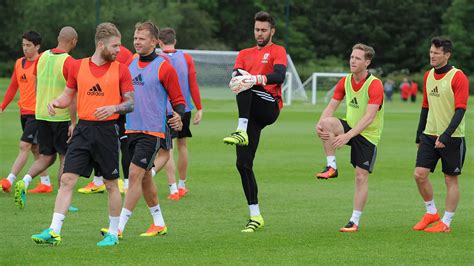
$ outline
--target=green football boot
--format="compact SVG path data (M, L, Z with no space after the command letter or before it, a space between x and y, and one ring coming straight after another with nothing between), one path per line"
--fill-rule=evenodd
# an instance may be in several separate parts
M14 198L15 202L20 209L22 209L25 207L26 203L26 193L25 184L23 180L19 180L15 185L15 187Z
M102 236L106 236L108 233L109 229L107 228L102 228L100 229L100 233ZM123 235L121 231L119 229L118 232L118 237L119 239L123 239Z
M232 132L230 136L224 138L223 140L225 144L247 146L249 142L247 132L242 130L237 130L237 131L233 133Z
M42 231L41 233L32 235L31 238L35 243L40 244L49 244L53 246L57 246L60 244L61 240L61 236L57 234L51 229L50 228Z
M247 224L243 230L241 230L241 232L246 233L252 233L259 229L263 229L264 225L264 221L262 216L260 215L258 216L251 216Z
M97 243L97 246L101 247L114 246L119 244L119 241L117 236L106 233L104 236L103 240Z

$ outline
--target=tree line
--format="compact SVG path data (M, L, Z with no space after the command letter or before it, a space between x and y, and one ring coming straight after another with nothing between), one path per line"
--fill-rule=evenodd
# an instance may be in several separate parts
M362 42L373 46L377 52L372 65L383 76L393 72L414 73L422 71L429 66L428 54L430 39L438 35L448 36L453 40L454 48L452 63L465 71L469 76L474 70L474 37L469 30L474 28L474 2L470 0L369 0L363 1L341 0L315 0L311 1L295 0L161 0L85 0L81 1L69 0L1 0L0 5L2 36L0 40L0 76L9 75L15 59L22 55L21 48L21 34L28 30L35 30L41 33L44 39L42 50L55 47L58 30L67 24L75 27L79 34L79 45L72 54L77 58L89 55L94 51L93 37L97 20L114 22L122 32L124 45L132 49L134 24L139 21L152 20L160 27L171 26L177 30L178 48L193 49L228 50L237 50L254 45L253 32L253 15L260 10L265 10L274 15L277 21L277 31L274 41L287 47L289 53L301 72L318 70L331 71L347 70L347 60L353 43Z

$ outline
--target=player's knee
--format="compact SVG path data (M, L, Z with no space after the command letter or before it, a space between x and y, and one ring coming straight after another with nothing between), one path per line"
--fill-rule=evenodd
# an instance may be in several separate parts
M325 130L329 130L331 127L331 118L329 117L327 117L323 119L320 122L320 126Z
M20 143L19 147L21 152L29 152L31 149L32 145L30 143L22 141L20 141Z
M35 144L31 146L31 151L35 156L39 156L40 155L39 152L39 146L36 144Z
M41 155L40 158L41 159L44 161L45 165L48 165L48 167L54 164L56 160L56 156L52 155ZM64 161L63 160L61 164L63 165Z
M66 173L61 176L60 185L61 183L60 187L61 189L72 190L74 186L77 179L73 174Z
M105 180L104 178L104 182L106 186L106 189L108 193L112 193L118 191L119 191L118 184L115 180L115 182L111 180L112 181L105 181Z
M130 182L135 181L136 177L139 176L140 172L141 172L141 168L137 165L132 162L130 165L129 170L129 176Z
M355 178L356 184L360 185L368 183L368 173L362 172L356 172Z
M445 175L445 183L448 189L453 187L457 187L458 185L458 176L455 176Z
M186 138L178 138L176 144L177 142L178 149L187 148L187 145Z
M428 173L425 173L427 172L422 170L416 169L415 168L414 177L416 182L419 183L423 183L427 181L428 179Z

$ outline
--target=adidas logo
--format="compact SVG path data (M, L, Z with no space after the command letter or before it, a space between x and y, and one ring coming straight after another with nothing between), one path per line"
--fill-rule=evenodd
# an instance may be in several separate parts
M144 83L143 79L142 74L138 74L134 79L133 77L132 84L134 85L138 85L143 86L144 84Z
M118 174L118 170L117 169L113 169L115 170L111 173L114 174Z
M358 102L356 97L355 97L350 101L349 106L350 106L354 108L359 108Z
M33 135L31 134L27 136L27 138L32 139L33 137Z
M20 78L20 82L27 82L27 79L26 74L23 74Z
M139 161L145 164L147 164L147 160L148 159L144 158Z
M363 163L365 164L363 165L369 166L370 166L370 165L369 161L367 161Z
M460 170L457 166L456 169L454 171L455 173L459 173L460 171Z
M87 93L87 95L96 96L104 96L104 93L101 88L99 84L97 82L97 84L91 87Z
M437 86L431 90L429 94L431 96L440 97L440 96Z

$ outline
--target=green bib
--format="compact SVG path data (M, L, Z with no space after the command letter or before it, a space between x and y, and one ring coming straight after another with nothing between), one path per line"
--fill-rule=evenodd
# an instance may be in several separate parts
M66 53L56 54L47 49L41 56L37 63L37 72L36 95L36 120L42 120L56 122L70 121L70 116L68 108L62 109L56 109L56 116L50 116L47 108L47 104L61 95L64 90L66 85L66 81L63 74L63 68L65 60L70 56Z
M427 122L424 133L428 135L440 136L447 128L455 112L455 106L454 93L451 86L454 75L460 70L453 67L442 79L436 80L434 76L434 68L429 73L426 82L426 91L429 107ZM451 137L465 137L465 116Z
M355 127L365 114L367 109L369 98L368 90L369 86L373 81L378 79L371 74L364 83L361 89L357 92L353 90L351 80L352 74L346 75L345 86L345 94L347 110L346 111L346 117L345 119L350 127L353 128ZM375 118L373 122L363 130L360 134L373 144L377 145L380 139L383 128L384 104L382 104L381 108L377 113Z

